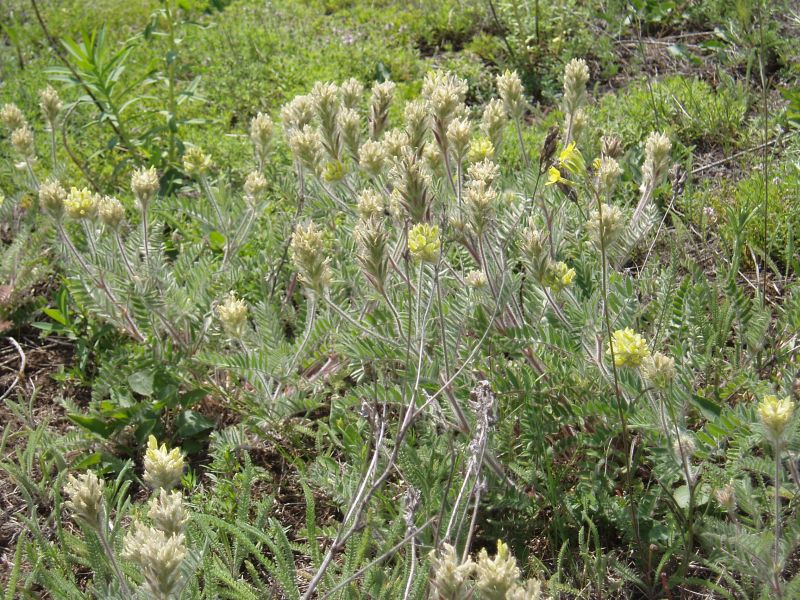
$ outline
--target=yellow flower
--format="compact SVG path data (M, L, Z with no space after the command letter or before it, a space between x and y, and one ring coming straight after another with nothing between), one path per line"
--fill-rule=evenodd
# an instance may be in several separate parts
M580 151L576 147L576 142L572 140L560 153L558 163L572 173L581 173L585 168L585 161Z
M78 189L73 187L64 201L64 206L69 217L77 219L93 218L96 212L97 204L97 198L91 191L86 188Z
M416 261L433 263L437 261L441 247L441 240L438 226L425 223L418 223L408 232L408 248L412 258Z
M481 137L473 140L472 141L469 148L468 157L471 162L476 163L493 157L495 152L494 146L490 139L485 137Z
M644 359L650 356L650 351L645 340L640 334L636 333L631 328L626 328L614 332L606 352L611 357L613 348L613 357L615 366L619 367L624 366L633 367L637 367L641 365Z
M571 268L564 262L551 262L547 267L542 283L557 293L572 283L576 274L575 270Z
M568 181L563 178L559 169L552 165L548 170L548 180L545 185L553 185L559 183L568 183Z
M765 395L759 403L758 410L761 421L770 433L775 439L780 438L793 415L794 409L794 404L789 397L780 399L774 395Z

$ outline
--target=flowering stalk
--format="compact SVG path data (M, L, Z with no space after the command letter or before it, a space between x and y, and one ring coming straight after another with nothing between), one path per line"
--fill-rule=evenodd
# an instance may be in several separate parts
M617 359L615 355L615 344L611 341L613 337L608 306L608 266L605 233L601 227L598 235L601 254L601 281L604 323L609 341L609 347L613 377L614 390L616 399L616 406L622 429L623 447L625 455L625 477L627 501L635 538L639 551L643 553L642 541L640 535L637 511L633 497L633 493L630 437L627 424L627 420L623 406L624 399L621 392L617 367ZM601 223L603 218L603 204L597 195L598 212ZM602 365L602 356L599 361Z

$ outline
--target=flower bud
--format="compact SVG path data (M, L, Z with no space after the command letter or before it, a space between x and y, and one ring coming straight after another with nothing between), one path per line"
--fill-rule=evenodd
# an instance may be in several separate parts
M363 96L364 90L364 86L356 78L350 78L342 84L340 88L341 92L343 106L348 109L353 109L357 108Z
M260 195L267 187L267 182L264 176L258 171L253 171L247 175L243 188L248 198L253 199Z
M675 362L673 358L667 356L660 352L656 352L651 356L644 358L640 368L640 372L645 381L657 389L662 390L668 388L675 376Z
M186 555L186 550L183 535L166 535L163 531L137 523L133 531L127 533L124 539L122 557L133 562L141 569L144 576L144 588L150 598L170 598L179 587L181 582L180 567Z
M85 219L91 219L96 216L98 197L86 188L79 189L72 187L63 204L67 214L71 218L78 220Z
M35 156L35 152L33 132L27 124L24 124L12 132L11 139L11 143L14 148L24 159L29 160L33 159Z
M46 119L52 128L54 128L57 122L59 114L63 105L56 90L51 86L48 85L46 88L40 91L40 106Z
M689 434L685 432L680 432L674 441L672 448L673 454L681 464L685 459L686 463L690 462L696 451L696 444L694 438Z
M194 146L187 149L183 156L183 167L186 174L192 177L199 177L203 176L211 169L212 165L211 157L203 152L201 148Z
M395 87L394 82L389 81L373 84L371 95L369 123L370 129L370 137L375 140L382 134L387 124L389 107L393 98Z
M158 175L154 167L149 168L141 167L133 172L131 178L131 188L136 198L142 206L146 206L154 196L160 187Z
M408 249L413 261L420 262L435 263L438 261L441 248L441 241L440 232L438 226L425 223L418 223L408 231Z
M405 128L408 138L408 143L412 148L416 150L422 147L426 137L430 128L430 119L425 101L420 98L407 104L404 111L405 123Z
M329 261L324 255L324 246L322 232L316 228L312 221L306 225L298 224L290 245L290 252L292 260L300 276L300 280L315 293L320 294L330 285L331 277Z
M290 149L299 163L312 171L316 171L318 164L323 153L322 139L320 133L315 129L307 125L300 129L294 130L289 134L288 143Z
M624 216L621 210L616 206L603 203L600 209L593 210L587 223L587 231L590 241L598 248L604 245L607 248L613 245L621 236L624 232L626 227Z
M126 214L123 206L117 198L112 196L102 196L97 203L97 213L100 220L103 224L112 229L116 229Z
M256 117L252 118L250 126L250 138L257 156L263 161L266 157L273 134L274 126L272 119L266 114L259 112Z
M490 140L496 153L498 153L503 141L503 132L507 122L507 117L503 101L499 99L492 99L485 107L482 116L480 127L480 132Z
M644 338L640 334L636 333L630 328L613 331L612 339L609 343L606 352L607 355L612 356L616 367L639 367L645 358L649 357L651 353Z
M481 289L487 287L488 281L486 274L481 270L472 270L466 275L465 280L469 286L475 289Z
M499 539L497 545L497 553L494 558L490 559L485 548L481 549L475 568L475 589L480 592L482 598L486 600L506 600L508 592L519 583L520 571L514 558L510 553L507 545Z
M42 207L54 217L60 217L64 209L64 202L68 195L58 180L50 180L40 185L39 192L39 200Z
M586 88L589 78L589 70L586 62L582 59L573 59L565 66L564 77L564 112L568 115L574 115L579 108L586 102Z
M451 150L456 163L461 163L465 157L470 145L471 131L471 124L467 119L455 118L450 123L447 128L447 134L448 144Z
M510 117L516 120L521 119L525 111L524 89L518 73L507 70L496 78L497 90L506 112Z
M371 218L381 216L384 212L384 204L382 196L374 190L370 189L365 189L359 194L358 201L358 212L362 219L367 220Z
M476 565L468 558L466 562L461 562L454 547L445 543L439 552L431 552L430 557L432 572L431 585L438 594L439 598L458 599L467 597L467 585Z
M639 190L643 193L647 190L656 187L667 170L669 165L669 155L672 147L671 142L667 136L653 131L647 139L645 147L645 160L642 169L642 182Z
M179 448L168 449L165 443L159 446L155 437L151 434L148 439L148 445L144 460L144 481L154 490L162 489L170 490L179 483L183 473L184 465L184 460Z
M287 136L292 130L301 130L311 123L314 117L314 102L310 95L301 95L295 97L292 101L286 104L281 110L281 116Z
M151 499L148 515L153 521L156 528L168 536L175 536L183 533L185 524L189 519L188 515L183 505L181 493L176 491L167 492L163 487L158 494Z
M601 152L603 156L614 159L619 158L623 152L623 147L622 140L616 136L608 135L601 136Z
M15 130L20 129L26 126L27 122L21 110L14 103L9 103L4 105L0 111L0 121L11 130Z
M216 307L217 314L220 321L226 334L233 338L238 339L242 337L246 326L248 309L246 303L242 300L237 298L234 292L230 292L225 301Z
M356 242L358 247L357 258L367 279L375 288L378 292L383 293L390 269L389 264L389 252L388 245L389 237L387 229L380 219L373 217L359 222L354 231Z
M70 474L64 487L64 491L70 498L65 504L75 517L83 521L92 528L96 530L101 526L100 520L102 515L104 480L100 479L90 470L76 477Z
M736 509L736 499L735 490L731 482L724 486L715 490L714 493L714 497L723 509L730 513Z

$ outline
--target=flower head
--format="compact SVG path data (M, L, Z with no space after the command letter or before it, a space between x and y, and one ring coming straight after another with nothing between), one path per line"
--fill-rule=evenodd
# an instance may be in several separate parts
M510 553L508 546L501 540L497 541L497 552L494 558L490 559L485 548L480 551L475 569L475 587L486 600L505 600L507 593L519 583L520 572L515 559Z
M250 138L257 155L261 161L266 157L272 137L274 128L273 122L269 115L259 112L256 116L252 118L250 126Z
M361 101L364 91L364 86L356 78L351 78L340 85L343 107L352 109L357 107Z
M524 90L520 77L517 73L506 70L503 74L497 76L496 81L499 96L508 115L515 119L520 119L524 113L525 109Z
M182 493L175 491L169 492L162 488L156 497L155 493L151 500L148 515L153 521L156 528L169 536L178 535L183 533L184 527L189 518L182 501Z
M267 188L267 182L264 176L258 171L253 171L247 175L243 188L247 197L251 199L255 198Z
M614 365L618 367L624 366L629 367L639 367L642 363L644 359L650 356L650 351L644 338L630 328L616 330L612 335L612 339L607 348L606 354L613 357Z
M484 108L480 125L480 132L492 142L494 152L499 153L503 137L503 132L507 122L507 117L503 101L499 99L492 99Z
M59 181L55 180L50 180L40 185L39 191L39 200L42 207L52 215L56 217L60 217L64 209L64 202L68 194L61 185Z
M57 121L60 111L62 107L62 103L57 92L53 87L48 85L47 87L40 91L40 106L44 115L51 127L54 127Z
M144 576L144 588L148 593L148 597L157 598L169 598L179 586L181 581L180 567L186 555L185 543L183 534L173 535L167 535L163 531L137 523L134 529L124 536L122 557L137 564Z
M427 223L418 223L408 231L408 249L414 261L421 262L434 263L438 260L441 248L441 240L439 227L435 225L431 225Z
M573 59L565 66L564 77L564 112L568 114L574 114L586 100L586 88L589 78L589 70L586 62L582 59Z
M642 182L640 188L642 193L657 186L661 179L668 169L670 153L672 146L670 139L664 134L656 132L652 132L648 138L645 145L645 160L642 169Z
M476 565L469 559L462 563L455 548L445 543L439 552L432 551L430 555L433 576L431 580L432 585L441 598L460 598L465 597L466 587Z
M481 289L486 287L488 283L487 276L483 270L472 270L467 274L465 278L468 285L473 288L477 289Z
M133 172L131 176L131 188L136 198L142 206L146 206L160 188L159 179L158 175L154 167L147 168L141 167Z
M576 274L575 269L571 268L564 262L559 261L557 262L551 262L547 265L542 282L543 285L550 288L556 293L571 285Z
M79 189L72 187L63 204L68 216L74 219L90 219L95 217L97 208L98 197L86 188Z
M247 304L242 300L237 298L235 293L231 292L226 298L225 301L217 306L217 314L225 332L231 337L237 339L242 337L247 320Z
M11 139L12 146L24 159L29 160L33 159L35 155L34 141L33 132L27 124L24 124L12 132Z
M65 504L73 513L77 517L82 520L88 525L96 529L100 526L100 519L102 511L104 480L100 479L90 470L76 477L70 474L64 487L64 491L70 498Z
M112 196L104 196L98 199L97 206L97 213L100 220L103 224L112 229L116 229L126 214L123 206L117 198Z
M640 368L640 373L645 380L656 389L666 389L674 378L675 374L675 362L674 358L667 356L660 352L656 352L651 356L645 357L642 361Z
M474 163L490 160L494 156L495 150L491 140L487 137L480 137L471 141L468 153L468 159Z
M603 245L608 248L616 242L624 232L626 227L625 219L621 210L616 206L603 203L600 208L591 211L589 220L586 225L589 238L594 245L599 248Z
M379 175L383 169L387 157L384 148L384 144L375 140L368 140L361 145L358 152L359 160L359 166L370 175L375 176Z
M331 277L329 262L324 253L323 233L310 221L307 225L298 224L291 241L290 252L293 262L298 271L301 281L308 286L314 293L321 294L330 285Z
M384 201L380 194L374 190L368 188L364 190L359 194L358 201L358 211L362 219L369 219L383 214L384 210Z
M179 448L168 449L165 443L159 446L155 437L151 434L148 439L148 444L144 460L144 481L155 490L162 488L169 490L179 483L183 473L184 461L182 454Z
M27 122L21 110L14 103L10 103L4 105L0 111L0 121L7 127L12 130L17 130L27 125Z
M779 398L775 395L765 395L758 405L758 411L760 419L772 440L780 440L788 424L792 418L794 410L794 403L789 397Z
M212 168L212 161L210 156L204 153L202 149L196 146L194 146L187 149L183 156L183 163L184 171L190 176L203 176Z

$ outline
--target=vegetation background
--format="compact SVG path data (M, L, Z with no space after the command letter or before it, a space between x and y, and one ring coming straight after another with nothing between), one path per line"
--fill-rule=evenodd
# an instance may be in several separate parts
M798 369L800 185L800 9L793 1L519 0L177 0L147 1L5 0L0 7L0 106L14 102L31 122L37 160L28 174L7 128L0 135L0 425L0 589L10 598L149 597L122 540L134 521L152 521L142 460L151 434L186 456L179 488L188 512L186 555L162 597L304 598L315 585L317 598L583 598L798 598L798 426L794 420L777 440L755 406L769 394L798 400ZM502 198L553 198L557 187L544 187L548 132L564 123L564 69L572 58L585 58L590 75L581 153L601 157L602 136L618 136L622 172L615 199L628 217L636 204L650 132L667 133L677 174L654 190L654 224L614 267L584 235L581 187L549 200L565 214L552 250L573 271L576 303L559 309L516 241L515 207L498 209L496 247L514 249L488 275L519 287L490 299L465 285L467 273L405 266L409 291L428 282L432 319L420 319L402 286L385 295L369 287L358 235L358 195L339 182L389 182L392 175L369 178L354 160L328 161L317 177L300 163L282 107L327 82L396 83L387 123L399 128L431 71L452 73L469 85L463 100L477 123L506 69L520 75L526 107L518 127L506 126L495 149ZM587 361L583 334L611 310L615 324L601 335L630 326L677 362L676 382L662 401L629 370L611 383L604 368ZM121 251L142 260L128 281L112 240L71 222L66 236L39 205L39 184L52 176L71 186L118 197L132 220ZM443 543L459 510L458 565L488 549L474 574L503 568L501 539L510 547L521 596L480 587L453 592L441 587ZM306 218L318 223L336 272L329 294L315 293L290 241ZM67 474L88 471L106 480L103 526L93 529L65 507ZM407 432L400 424L408 394L439 395L440 374L462 363L464 372L440 399L443 408ZM130 184L133 171L154 166L160 178L151 206L153 260ZM231 334L218 310L231 290L248 303L247 334ZM267 154L253 153L251 121L262 113L276 121ZM57 129L41 118L40 91L51 84L64 102ZM531 320L494 332L494 312L518 302ZM491 386L492 410L482 413L469 403L484 378ZM420 367L389 342L419 339ZM487 421L479 467L469 461L482 415ZM361 482L375 482L377 464L388 473L361 506ZM71 235L91 267L83 275L65 240ZM255 199L243 192L254 169L265 177ZM471 408L464 429L446 397ZM104 276L127 281L103 300ZM213 159L213 169L186 163L199 151ZM471 260L466 250L446 254L460 270ZM460 348L488 331L473 355ZM663 427L665 406L677 433Z

